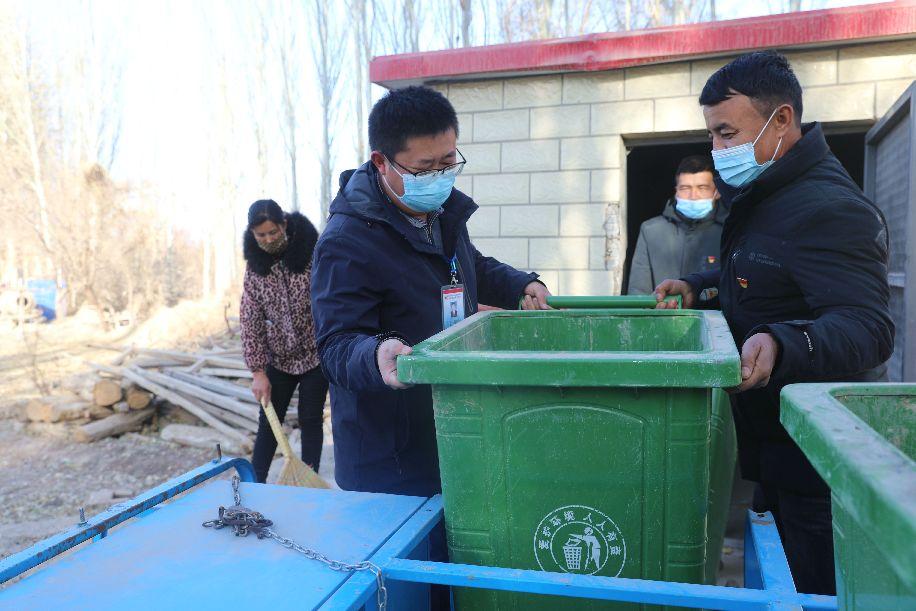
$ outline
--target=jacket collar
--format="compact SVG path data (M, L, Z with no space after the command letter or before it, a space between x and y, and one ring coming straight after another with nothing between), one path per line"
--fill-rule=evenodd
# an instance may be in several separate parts
M682 224L690 228L696 228L711 223L723 224L728 212L724 197L720 197L715 203L714 213L701 219L690 219L685 217L678 212L676 208L676 198L669 198L663 211L662 216L668 221L675 224Z
M787 185L795 181L824 159L829 150L820 123L809 123L802 126L802 137L785 155L775 162L751 184L736 191L733 199L734 203L755 202L760 201ZM723 189L730 190L727 184Z
M317 230L307 218L298 212L286 213L288 245L286 251L279 257L270 254L259 247L251 231L246 230L243 239L243 254L249 268L258 275L267 276L274 264L282 261L292 273L302 273L310 262L318 236Z
M432 254L441 254L436 246L425 241L418 230L410 224L384 194L378 185L377 172L370 161L354 170L349 170L342 173L339 181L340 189L330 208L330 214L340 214L357 218L369 223L379 223L389 226L408 241L414 249L420 252ZM445 253L453 253L460 232L470 217L478 208L471 198L454 188L451 194L442 207L443 211L438 218L441 226Z

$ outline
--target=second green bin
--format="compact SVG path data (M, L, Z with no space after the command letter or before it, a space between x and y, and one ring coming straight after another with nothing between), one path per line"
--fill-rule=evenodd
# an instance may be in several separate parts
M787 430L831 489L838 600L841 609L859 610L916 609L916 384L797 384L784 388L781 398L781 420Z
M710 505L710 465L714 446L734 442L718 438L727 427L712 426L713 388L735 387L740 381L740 359L724 318L717 312L670 310L578 310L574 311L484 312L417 345L412 355L399 358L399 376L404 382L432 384L450 558L454 562L573 573L701 583L711 582L722 535L716 535L727 512ZM457 592L457 604L464 609L537 609L614 608L613 604L535 597L487 591ZM728 495L718 494L718 503L728 505Z

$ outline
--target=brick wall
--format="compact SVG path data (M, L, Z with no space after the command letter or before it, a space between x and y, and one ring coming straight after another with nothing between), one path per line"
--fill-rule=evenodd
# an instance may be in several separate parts
M437 84L437 88L450 98L460 116L459 146L469 162L457 185L481 205L468 226L480 251L518 267L539 272L555 294L611 294L619 292L626 243L625 218L626 159L625 138L657 134L704 133L706 128L696 99L708 77L730 57L649 66L599 73L582 73ZM803 120L866 125L881 117L916 76L916 39L787 53L805 91Z

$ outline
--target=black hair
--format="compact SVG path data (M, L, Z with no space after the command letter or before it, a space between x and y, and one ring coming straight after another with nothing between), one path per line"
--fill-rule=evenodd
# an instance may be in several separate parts
M279 225L283 223L286 217L281 207L273 200L268 199L264 200L258 200L251 205L248 212L248 223L247 227L249 230L267 221L271 221Z
M796 123L800 125L803 110L802 99L802 89L786 57L776 51L757 51L740 56L718 70L707 81L698 100L701 106L715 106L737 93L748 96L757 110L764 118L769 117L777 107L783 104L790 104L794 109Z
M692 155L682 159L679 164L676 171L675 176L676 177L682 174L694 174L704 172L714 173L714 168L712 160L709 155Z
M369 143L372 150L379 151L390 159L405 149L406 140L413 137L434 136L453 129L458 136L458 119L453 106L445 96L432 89L419 86L412 86L401 89L392 90L375 103L368 118Z

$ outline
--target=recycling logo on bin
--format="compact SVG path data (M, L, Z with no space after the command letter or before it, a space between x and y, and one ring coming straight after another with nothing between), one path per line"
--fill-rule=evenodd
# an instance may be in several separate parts
M593 575L600 572L604 575L616 577L622 572L626 559L626 545L622 532L610 517L595 508L582 505L568 505L554 510L541 520L534 534L534 547L535 557L541 569L545 571Z

